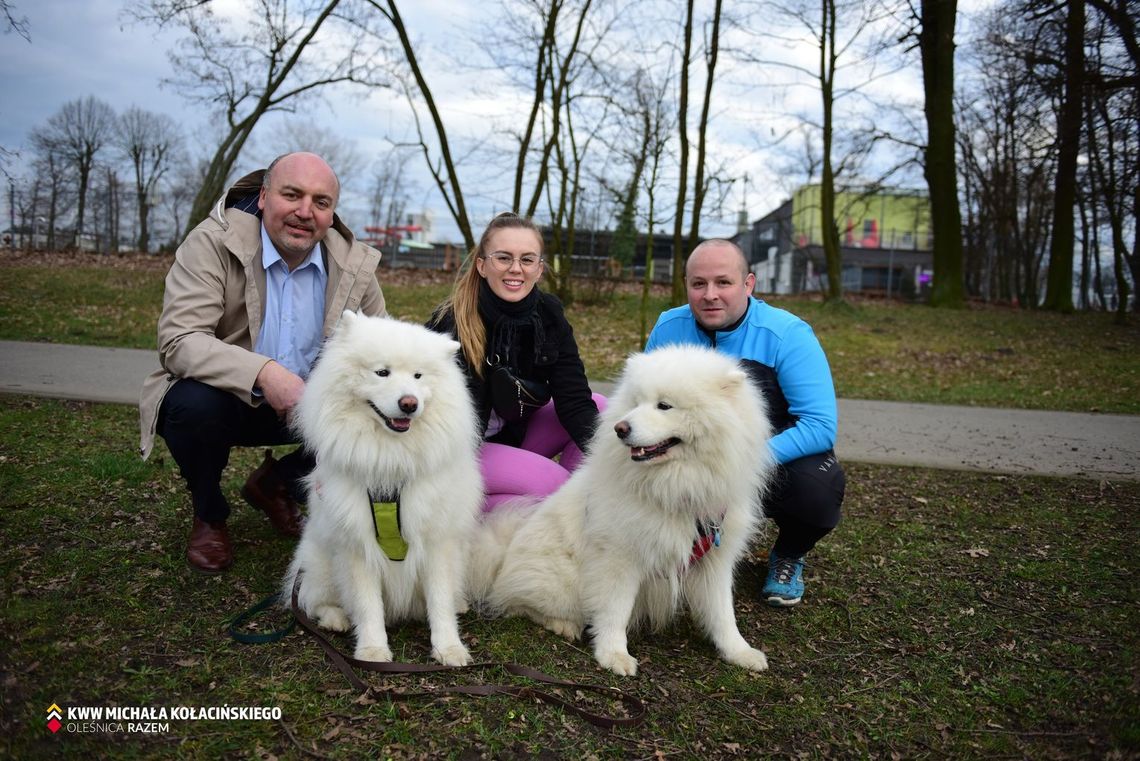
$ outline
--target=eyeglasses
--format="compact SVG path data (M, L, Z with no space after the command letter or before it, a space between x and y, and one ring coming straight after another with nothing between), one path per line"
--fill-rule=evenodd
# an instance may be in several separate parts
M533 271L543 263L543 259L539 256L535 254L526 254L516 258L511 255L504 252L497 252L483 256L499 271L506 271L510 269L514 262L518 262L523 270L528 271Z

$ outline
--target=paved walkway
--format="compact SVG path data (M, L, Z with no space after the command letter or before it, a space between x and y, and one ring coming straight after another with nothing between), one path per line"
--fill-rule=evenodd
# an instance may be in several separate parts
M1016 410L841 399L840 404L840 434L836 449L841 459L860 462L1023 474L1063 475L1103 479L1140 480L1140 416ZM159 365L154 351L52 344L0 341L0 392L136 405L142 380ZM598 383L594 388L606 394L610 384Z

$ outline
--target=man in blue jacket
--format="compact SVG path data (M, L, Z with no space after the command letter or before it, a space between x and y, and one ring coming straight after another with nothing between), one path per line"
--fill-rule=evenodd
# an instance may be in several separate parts
M810 326L800 318L752 297L755 279L740 248L727 240L712 239L699 244L687 260L685 277L689 305L668 310L660 316L646 343L646 351L669 344L700 344L739 358L764 395L775 434L768 444L778 466L773 488L765 502L765 513L778 525L778 536L770 552L768 573L762 595L771 606L793 606L802 600L804 556L839 523L846 478L833 450L837 428L837 403L828 361Z

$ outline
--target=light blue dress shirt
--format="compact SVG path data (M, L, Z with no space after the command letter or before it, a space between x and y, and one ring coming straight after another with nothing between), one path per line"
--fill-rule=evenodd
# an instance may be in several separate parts
M257 353L271 358L302 378L306 380L322 344L327 276L320 247L318 243L303 262L291 272L271 241L263 225L261 230L262 242L262 264L266 273L266 308L264 318L255 349Z

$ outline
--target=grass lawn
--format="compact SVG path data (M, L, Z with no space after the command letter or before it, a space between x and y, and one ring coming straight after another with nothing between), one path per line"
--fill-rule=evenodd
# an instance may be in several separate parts
M771 298L773 304L795 312L812 324L828 355L840 397L1038 409L1140 413L1140 319L1118 327L1106 313L1062 315L1000 307L975 306L961 311L936 310L921 306L863 300L848 308L830 308L817 299ZM156 322L161 309L162 280L171 259L165 257L73 255L29 257L0 252L0 339L42 341L154 349ZM630 288L603 304L573 304L568 310L588 373L595 380L613 379L627 354L641 348L639 298ZM443 273L385 269L379 272L391 315L422 322L449 291L452 276ZM664 288L657 288L648 308L650 325L668 304Z
M230 573L209 579L190 572L183 559L190 514L185 492L165 448L144 463L135 456L136 413L128 407L2 396L0 400L0 511L3 624L0 628L0 756L7 758L407 758L418 757L679 758L838 757L947 758L1133 758L1140 755L1140 609L1137 591L1140 483L1018 477L851 465L844 523L812 554L805 604L793 610L773 610L757 603L764 547L739 570L737 608L742 633L769 654L771 670L756 676L718 661L707 642L684 621L659 635L635 637L630 648L643 664L637 678L623 679L598 670L586 645L568 643L523 620L462 619L465 641L479 660L521 662L565 679L620 687L648 704L646 723L606 733L552 707L506 697L400 702L361 700L300 632L268 645L242 645L227 637L226 621L274 589L293 548L235 495L259 454L251 449L236 452L225 483L236 507L230 522L238 560ZM279 706L281 721L172 721L161 733L47 731L46 710L54 703L71 706ZM374 684L403 689L509 679L499 673L371 678ZM399 659L428 662L428 635L422 624L392 628L393 647Z

